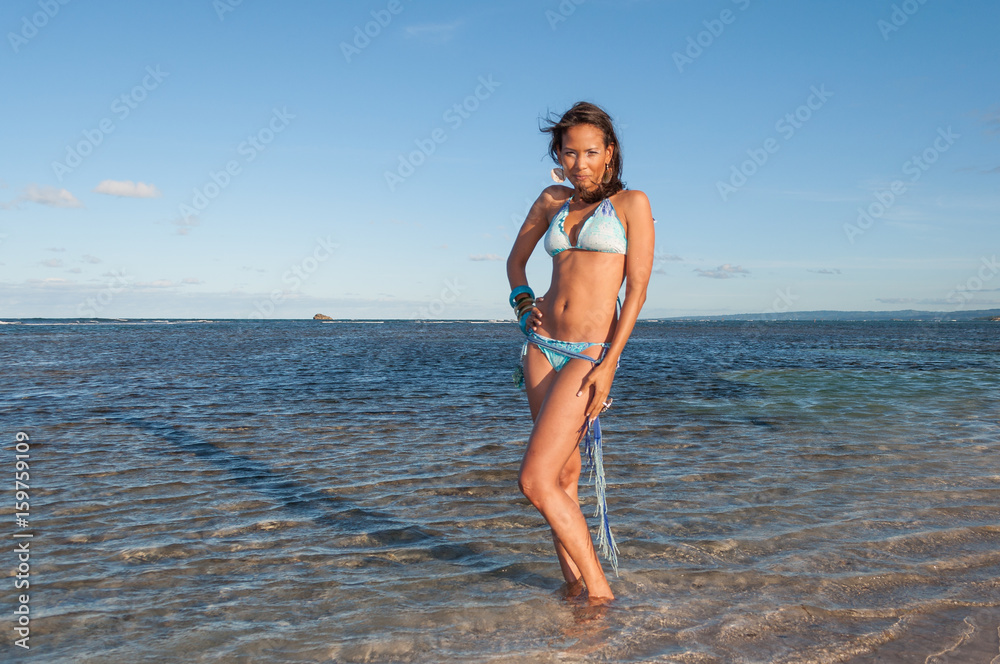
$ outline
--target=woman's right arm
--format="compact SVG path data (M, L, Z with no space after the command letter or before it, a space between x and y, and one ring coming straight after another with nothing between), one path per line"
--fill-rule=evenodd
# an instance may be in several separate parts
M526 265L537 244L544 236L548 228L549 221L548 214L556 200L554 194L565 187L554 185L543 190L530 209L526 218L519 231L507 260L507 274L511 289L521 286L527 285Z

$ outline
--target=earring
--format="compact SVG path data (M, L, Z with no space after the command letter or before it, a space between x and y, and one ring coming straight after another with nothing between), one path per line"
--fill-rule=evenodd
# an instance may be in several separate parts
M602 183L607 184L611 182L613 175L613 170L609 168L609 164L606 164L605 171L602 178Z
M551 171L551 177L554 182L561 183L565 181L564 169L560 168L553 168Z

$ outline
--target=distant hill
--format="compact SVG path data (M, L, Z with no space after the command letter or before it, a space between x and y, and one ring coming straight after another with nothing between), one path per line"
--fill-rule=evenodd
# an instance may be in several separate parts
M862 321L962 321L1000 319L1000 309L979 310L944 312L909 310L887 311L831 311L827 310L798 312L766 313L753 313L712 316L689 316L662 318L657 320L686 321Z

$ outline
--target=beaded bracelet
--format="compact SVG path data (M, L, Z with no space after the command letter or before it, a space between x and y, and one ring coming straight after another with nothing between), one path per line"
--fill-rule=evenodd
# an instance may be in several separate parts
M516 315L519 319L526 311L530 311L535 305L535 301L530 298L524 298L518 302L516 309Z
M522 294L526 294L533 300L535 296L532 289L527 284L513 289L509 297L509 301L512 308L516 308L517 304L518 296Z

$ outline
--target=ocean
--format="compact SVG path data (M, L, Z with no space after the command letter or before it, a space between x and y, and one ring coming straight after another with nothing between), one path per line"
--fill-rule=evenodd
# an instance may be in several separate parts
M27 319L0 326L1 396L8 509L3 661L74 662L674 662L682 663L820 662L1000 662L1000 322L639 322L625 350L603 424L610 518L620 549L620 576L609 576L617 600L603 612L560 597L561 577L545 522L516 489L518 467L531 427L526 400L511 379L523 339L513 323L440 322L52 321ZM21 496L31 506L21 524L14 520L16 454L21 450L31 476ZM30 587L17 590L17 547L29 542ZM30 651L15 645L20 606L29 607ZM584 481L580 494L585 515L594 513L593 487Z

